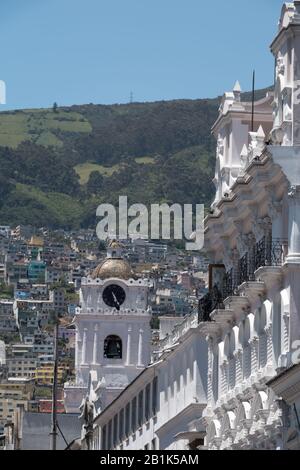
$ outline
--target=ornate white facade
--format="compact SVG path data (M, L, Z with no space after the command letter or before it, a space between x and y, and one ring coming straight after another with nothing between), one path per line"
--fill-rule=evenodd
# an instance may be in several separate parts
M65 383L65 406L67 412L78 413L82 400L87 394L90 372L93 371L93 381L97 380L96 386L101 384L101 408L106 406L150 363L151 349L151 331L150 326L151 312L148 306L148 294L150 283L147 279L135 279L127 262L122 259L118 249L112 252L110 247L108 251L108 257L94 272L91 276L82 279L80 295L80 308L77 308L74 320L76 327L75 371L76 375L75 383ZM117 295L119 287L124 294L123 303L113 305L116 298L114 292L109 290L108 305L105 292L113 286Z
M219 116L212 130L217 140L216 161L216 168L214 182L216 189L216 196L212 207L215 207L222 197L227 195L231 187L248 163L248 151L246 146L251 129L252 121L252 104L248 102L241 102L241 87L237 81L232 92L228 92L224 94L219 110ZM264 143L265 134L269 133L272 127L272 103L274 98L271 92L265 97L255 103L254 126L254 130L258 131L251 134L251 143L254 153L259 153Z
M91 445L95 449L244 449L300 449L300 368L295 362L296 348L300 349L300 85L300 1L284 4L279 24L279 31L271 47L276 60L275 92L254 104L254 127L251 131L251 103L241 102L240 85L236 84L232 93L226 93L223 98L218 119L213 128L217 140L216 183L216 198L205 221L205 250L211 261L211 290L199 303L199 311L186 319L161 340L153 362L101 413L93 420ZM214 281L214 268L224 273Z
M221 293L214 311L204 311L207 320L213 320L208 338L208 387L207 406L201 421L207 429L206 449L288 449L287 439L290 413L290 405L267 384L281 372L291 367L295 343L300 337L300 303L299 292L300 270L300 196L299 162L300 156L299 123L299 87L300 71L298 59L300 52L300 2L284 4L279 25L279 32L271 47L276 60L276 79L273 106L273 123L268 146L265 142L267 133L263 123L256 133L249 133L249 142L245 139L240 157L241 167L240 173L225 195L220 189L213 213L206 220L206 246L213 264L224 264L224 285L220 287ZM224 121L224 115L219 116L219 128Z

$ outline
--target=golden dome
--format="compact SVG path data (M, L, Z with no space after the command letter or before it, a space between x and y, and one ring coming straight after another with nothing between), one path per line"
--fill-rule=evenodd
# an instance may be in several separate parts
M127 280L133 278L134 274L128 262L123 259L119 258L107 258L100 264L96 267L91 276L94 279L107 279L112 278L123 279Z
M43 238L36 236L32 236L29 242L27 243L31 246L36 246L40 247L44 246L44 242Z

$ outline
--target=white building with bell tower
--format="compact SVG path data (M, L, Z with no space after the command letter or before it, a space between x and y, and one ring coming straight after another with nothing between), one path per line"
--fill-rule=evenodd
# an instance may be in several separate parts
M82 279L80 295L80 306L76 311L74 321L76 328L75 372L76 376L75 383L66 383L64 388L65 396L65 407L67 412L79 413L79 407L83 399L87 394L90 372L93 372L93 381L97 377L101 391L101 405L102 409L115 399L124 388L149 364L151 355L151 330L150 326L151 310L148 304L148 295L151 282L147 279L137 279L128 262L122 258L122 246L114 240L109 246L107 252L107 257L93 272L90 276Z

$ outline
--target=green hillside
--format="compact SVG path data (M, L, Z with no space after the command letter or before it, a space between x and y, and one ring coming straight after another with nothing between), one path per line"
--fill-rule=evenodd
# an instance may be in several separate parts
M90 124L81 114L67 110L60 110L59 107L56 113L50 110L18 110L11 112L0 113L0 146L8 146L15 149L21 143L25 141L30 141L39 145L60 147L63 146L63 142L57 134L60 132L88 133L92 132L92 128Z
M22 110L0 113L0 224L16 224L20 223L56 227L96 226L95 209L102 202L117 203L119 195L128 195L130 203L151 203L166 202L210 204L214 190L211 180L213 176L215 161L215 142L210 133L210 129L217 116L220 98L203 100L181 100L106 106L93 104L52 109ZM257 98L266 94L264 90L257 93Z

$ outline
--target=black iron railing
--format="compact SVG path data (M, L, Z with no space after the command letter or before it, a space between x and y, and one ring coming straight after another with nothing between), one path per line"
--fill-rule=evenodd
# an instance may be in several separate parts
M224 275L223 286L216 286L202 298L199 301L198 311L199 321L210 321L210 315L214 309L224 309L224 300L228 297L238 295L238 287L243 283L255 280L255 271L261 267L266 266L280 266L283 264L288 251L288 245L287 240L279 239L268 239L264 236L255 246L238 261L236 269L233 268Z
M247 252L239 261L238 278L239 279L238 283L239 285L243 283L243 282L247 282L250 280L249 265L249 256Z
M284 261L288 251L288 244L287 240L281 239L277 239L269 240L264 237L256 244L255 259L255 269L265 266L281 266Z
M210 315L215 309L219 309L224 308L222 292L215 286L212 290L199 300L198 311L198 318L199 322L211 321Z
M266 237L263 237L260 241L256 243L255 252L255 261L254 266L256 271L259 267L260 267L268 265L271 265L270 246L266 241Z
M230 296L234 295L238 285L238 281L233 268L227 272L224 278L224 283L222 288L223 300Z

